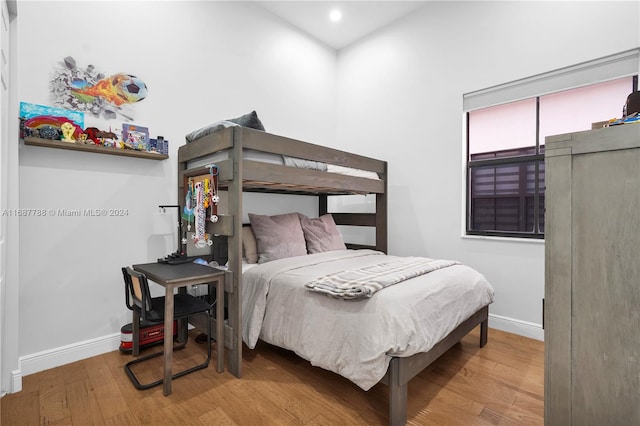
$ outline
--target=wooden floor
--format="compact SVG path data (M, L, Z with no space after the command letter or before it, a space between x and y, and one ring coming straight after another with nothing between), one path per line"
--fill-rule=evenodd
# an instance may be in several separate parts
M0 399L2 426L31 425L252 425L385 425L388 421L387 386L378 385L366 392L340 376L314 367L290 352L260 342L255 350L244 350L244 378L238 380L228 372L216 373L214 362L208 368L174 380L172 396L164 397L160 386L143 392L136 390L123 371L123 365L132 357L116 351L24 377L22 391ZM409 383L408 425L543 425L543 343L491 329L487 346L479 349L479 327ZM190 340L186 349L175 353L176 367L186 362L198 362L205 354L204 345ZM144 366L140 374L153 372L160 377L161 369Z

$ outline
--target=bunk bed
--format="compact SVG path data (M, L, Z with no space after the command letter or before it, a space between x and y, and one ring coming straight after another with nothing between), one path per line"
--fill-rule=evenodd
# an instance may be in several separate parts
M225 284L228 300L228 319L225 325L224 344L229 353L228 366L230 372L240 378L242 374L243 319L242 314L243 286L243 250L242 245L243 223L242 191L268 192L309 195L317 196L319 215L331 213L337 225L375 227L375 246L347 245L348 249L370 249L387 253L387 162L288 138L242 126L233 126L219 129L181 146L178 152L178 200L183 204L188 180L206 175L208 165L214 160L218 170L218 187L227 191L227 214L220 214L217 223L207 223L207 233L228 237L228 269ZM487 343L488 303L471 314L429 350L406 357L392 356L385 375L381 381L389 386L389 424L404 425L407 419L407 393L409 380L420 372L459 341L476 326L480 325L480 347ZM328 196L372 193L375 197L376 213L337 213L328 211ZM292 166L288 163L258 159L263 154L267 156L285 157L345 167L348 174ZM352 174L349 170L364 171L375 175Z

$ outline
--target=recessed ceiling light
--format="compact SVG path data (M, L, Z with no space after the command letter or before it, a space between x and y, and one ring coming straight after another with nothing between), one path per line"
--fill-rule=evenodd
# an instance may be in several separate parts
M331 20L331 21L336 22L340 21L342 17L342 13L339 10L335 9L331 11L329 16Z

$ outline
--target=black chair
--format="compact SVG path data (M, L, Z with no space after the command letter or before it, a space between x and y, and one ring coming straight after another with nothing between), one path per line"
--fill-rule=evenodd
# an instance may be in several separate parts
M126 305L132 312L132 355L138 357L140 349L140 322L164 323L164 313L165 297L151 297L147 277L143 274L138 272L129 267L123 267L122 271L125 283ZM191 316L200 314L206 315L207 333L211 337L211 328L212 306L197 297L187 294L174 294L174 320L186 319ZM136 388L141 390L146 389L162 384L163 379L146 384L142 384L132 371L131 366L162 355L163 351L132 360L125 365L124 369ZM207 358L203 363L184 370L172 375L172 379L174 379L207 367L211 359L211 347L210 342L207 346ZM180 346L173 349L179 349L184 347L186 341ZM172 330L165 330L164 333L172 333Z

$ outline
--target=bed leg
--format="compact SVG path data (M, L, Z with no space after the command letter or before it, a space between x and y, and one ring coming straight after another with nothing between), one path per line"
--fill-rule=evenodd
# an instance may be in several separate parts
M486 319L480 323L480 347L484 347L486 345L488 336L488 319Z
M399 360L396 358L392 358L389 368L389 426L405 426L407 419L407 397L408 383L400 384L399 375Z

